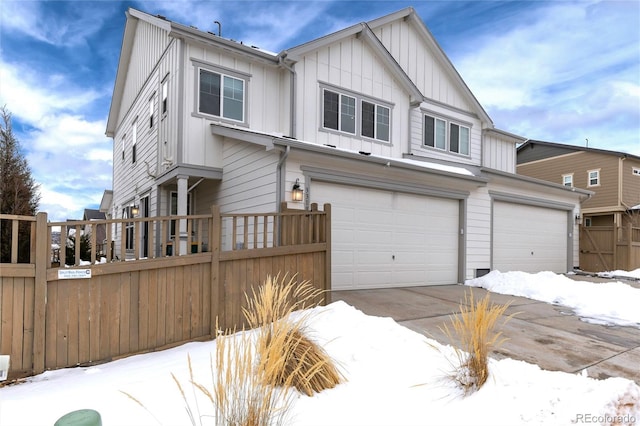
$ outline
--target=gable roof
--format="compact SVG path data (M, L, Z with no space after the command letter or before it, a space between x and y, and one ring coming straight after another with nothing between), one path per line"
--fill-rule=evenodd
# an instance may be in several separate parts
M486 122L493 126L493 122L489 116L463 79L459 73L418 14L413 7L408 7L399 11L376 19L368 23L372 29L385 25L395 20L403 19L412 25L421 36L424 41L434 54L436 59L450 78L459 86L481 120Z
M392 71L394 76L411 96L413 101L430 100L424 96L391 54L373 32L373 30L397 20L405 20L413 26L426 44L435 55L435 58L448 76L458 85L462 92L474 109L479 118L487 123L492 127L494 123L464 81L413 7L408 7L398 11L365 23L360 23L289 49L283 52L283 56L295 62L307 53L355 35L361 38L374 52L378 58Z
M518 157L523 157L526 152L526 160L517 162L520 164L527 162L550 158L572 153L581 152L589 152L625 158L632 158L640 161L640 156L637 156L619 151L615 151L593 148L571 145L553 142L549 142L536 140L528 140L518 147L517 150ZM534 153L530 152L536 147L534 146L539 146L545 148Z

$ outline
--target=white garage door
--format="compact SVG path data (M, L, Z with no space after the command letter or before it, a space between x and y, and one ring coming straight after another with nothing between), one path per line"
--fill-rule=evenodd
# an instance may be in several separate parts
M310 193L313 202L332 204L332 288L336 290L453 284L458 282L458 252L459 202L455 200L320 182L313 182Z
M567 212L561 210L496 201L493 207L493 269L504 272L509 271L521 271L528 272L551 271L561 273L567 272L567 249L568 233Z

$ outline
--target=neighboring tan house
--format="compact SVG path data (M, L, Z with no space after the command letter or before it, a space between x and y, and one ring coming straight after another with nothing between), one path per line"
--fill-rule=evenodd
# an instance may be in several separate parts
M619 241L627 238L624 230L631 226L640 227L640 157L620 152L561 144L557 143L529 140L517 148L517 172L520 174L561 184L574 188L586 189L594 192L593 196L582 203L581 216L576 219L586 227L612 227L617 230L616 234ZM580 241L581 253L591 253L599 249L593 245L599 245L597 239L587 236ZM604 261L588 270L614 270L616 264ZM626 266L633 269L640 267L639 264ZM590 266L580 264L584 270ZM606 252L615 252L612 248Z
M459 283L492 269L566 272L578 264L578 242L574 218L590 192L516 175L516 145L526 139L497 129L412 7L374 20L352 26L277 54L133 9L129 9L106 134L114 140L112 218L130 218L134 204L143 216L210 212L214 203L224 212L274 212L286 201L289 208L306 209L313 203L332 205L332 289L351 289ZM292 201L292 190L299 185L305 191L302 201ZM186 229L175 230L174 239L186 242Z

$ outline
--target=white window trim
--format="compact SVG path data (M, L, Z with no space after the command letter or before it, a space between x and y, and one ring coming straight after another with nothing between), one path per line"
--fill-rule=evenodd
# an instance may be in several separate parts
M562 177L562 183L564 186L573 187L573 178L574 174L572 173L570 174L563 174ZM567 185L565 181L566 178L569 178L569 181L570 185Z
M596 187L601 185L601 181L600 170L602 169L595 169L587 171L587 186L590 187ZM591 182L591 174L596 172L597 176L597 183L593 184Z
M137 160L137 149L136 145L137 141L137 116L132 125L132 142L131 146L132 152L132 164L136 164Z
M393 108L394 104L345 89L339 88L326 83L320 83L320 124L319 129L322 131L350 136L364 139L381 144L392 145L391 141L393 132ZM340 108L342 95L348 97L355 99L355 126L354 133L341 130L341 123L342 115L340 109L338 112L338 129L329 128L324 126L324 94L326 90L340 95L338 103ZM374 115L374 133L375 137L366 136L362 134L362 101L375 105L375 110L374 114L377 114L378 107L386 108L389 113L389 121L388 126L389 140L377 139L377 116Z
M154 119L155 107L155 92L150 98L148 102L148 118L149 128L152 129L155 125L156 124Z
M213 120L232 123L238 125L248 126L249 118L249 110L248 105L250 97L250 84L251 74L213 64L193 58L190 58L194 68L194 90L195 90L192 116ZM222 75L222 80L224 76L243 81L243 116L241 121L230 118L215 115L200 111L200 70ZM221 115L223 110L221 109Z
M423 111L422 116L422 139L421 146L426 149L435 150L465 157L471 157L471 147L472 141L471 132L472 126L471 124L463 123L457 120L452 119L448 119L433 113ZM468 153L464 153L453 151L451 150L450 141L450 131L451 125L455 125L461 128L467 128L469 137L468 142ZM434 119L434 146L425 145L425 117L429 117ZM435 146L436 144L436 138L435 138L437 126L436 125L437 121L441 121L445 123L445 133L444 137L445 141L445 147L443 148ZM460 139L458 141L458 146L460 149ZM460 137L460 131L458 136Z
M640 178L640 167L632 167L632 175L637 176L639 176Z
M168 74L163 80L161 84L161 98L160 109L162 117L163 118L167 115L168 111Z

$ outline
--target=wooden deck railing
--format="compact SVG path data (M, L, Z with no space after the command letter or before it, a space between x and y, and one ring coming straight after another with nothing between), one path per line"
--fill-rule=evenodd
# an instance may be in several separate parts
M243 327L242 307L246 304L245 293L250 294L268 275L295 274L297 283L308 279L320 290L330 290L331 247L330 206L319 212L315 204L310 211L285 211L277 213L220 214L218 206L213 206L211 214L201 215L47 223L47 213L39 213L35 218L0 215L0 226L4 229L2 255L7 261L0 264L0 353L11 355L10 378L32 375L50 369L97 363L132 354L175 346L189 341L215 338L216 328ZM59 258L53 258L51 246L53 233L60 230ZM67 236L83 236L87 247L80 247ZM99 226L104 226L104 240L114 243L105 245L97 237ZM177 236L180 220L185 220L183 238ZM20 247L26 247L29 259L20 259Z

